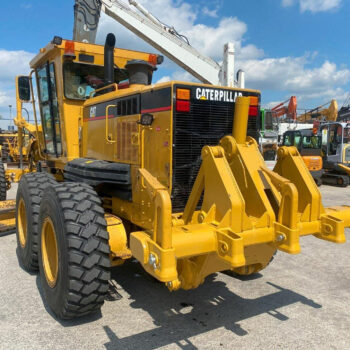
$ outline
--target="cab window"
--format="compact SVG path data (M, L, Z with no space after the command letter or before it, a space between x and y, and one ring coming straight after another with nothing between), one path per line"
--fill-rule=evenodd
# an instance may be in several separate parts
M295 133L294 140L294 146L298 148L298 147L300 144L301 138L301 134L299 133Z
M314 135L312 136L303 136L302 141L302 147L305 149L320 149L321 147L321 137L319 136Z
M344 133L343 142L346 143L350 143L350 126L349 128L348 126L344 128Z
M283 145L286 146L292 146L292 134L285 134L284 136Z
M105 85L104 76L104 67L95 65L86 64L71 62L65 62L63 66L64 85L64 89L65 97L70 99L83 100L87 99L94 90L102 87ZM115 75L115 83L119 83L128 79L128 74L127 70L123 69L117 69L117 67L114 71Z
M341 125L334 124L330 126L329 133L329 155L336 155L337 153L337 149L339 144L341 144L342 136L342 129Z
M45 148L48 153L58 156L62 154L61 139L61 135L59 113L56 88L55 69L53 63L46 63L44 66L37 70L37 81L39 100L43 131L45 140Z

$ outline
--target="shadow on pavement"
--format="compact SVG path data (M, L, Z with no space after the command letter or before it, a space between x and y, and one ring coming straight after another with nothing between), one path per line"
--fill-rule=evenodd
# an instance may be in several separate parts
M180 349L197 349L191 342L190 338L215 329L223 327L239 336L244 336L249 333L240 326L240 321L266 313L282 322L288 320L287 316L282 313L277 309L296 303L300 303L313 308L321 308L321 305L299 294L269 282L266 283L275 288L277 292L254 299L247 299L237 295L228 289L225 283L215 279L215 275L207 277L206 282L195 290L187 291L182 290L171 293L160 283L155 282L153 278L145 273L138 263L131 262L114 270L112 276L118 284L130 295L131 307L143 309L153 318L153 322L156 328L126 337L121 338L108 326L103 327L110 341L105 344L106 349L154 349L175 343ZM115 317L126 317L120 314Z

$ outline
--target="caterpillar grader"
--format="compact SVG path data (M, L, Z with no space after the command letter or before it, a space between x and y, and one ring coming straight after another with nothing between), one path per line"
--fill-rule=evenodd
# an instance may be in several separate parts
M161 58L157 55L114 48L115 37L108 34L105 47L55 38L30 63L36 78L44 142L40 144L40 154L46 162L47 170L22 175L16 199L16 215L19 261L28 270L39 270L45 300L56 316L63 319L85 315L100 308L107 293L111 267L120 265L129 258L137 259L146 271L172 290L194 288L204 282L206 276L216 272L230 270L243 275L252 274L265 268L277 250L292 254L300 253L300 237L307 235L337 243L345 242L344 228L350 226L350 207L323 208L319 190L295 147L281 147L278 151L278 159L273 172L266 167L255 139L246 135L255 131L260 105L260 92L252 90L175 81L151 84L152 74ZM30 100L30 77L21 77L17 82L19 102Z
M255 138L259 130L260 91L242 88L243 83L231 85L173 81L152 84L152 75L162 61L161 55L115 48L115 36L109 33L104 46L56 37L31 60L32 74L17 79L18 104L34 99L32 76L36 79L43 138L38 144L39 159L46 161L45 171L37 165L37 171L23 175L19 184L16 201L16 231L20 264L27 270L39 270L44 301L58 318L67 319L86 315L100 309L108 292L111 267L120 268L127 259L136 259L148 273L172 291L195 288L204 282L207 276L219 271L230 271L243 275L253 274L265 268L278 250L291 254L300 253L300 237L307 235L335 243L345 243L344 228L350 226L350 207L323 208L319 190L295 147L281 147L278 151L278 159L273 172L266 167ZM195 73L202 77L205 73L199 70Z

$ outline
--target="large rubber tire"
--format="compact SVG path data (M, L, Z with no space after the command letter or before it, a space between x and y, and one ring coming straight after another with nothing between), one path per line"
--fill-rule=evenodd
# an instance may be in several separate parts
M103 304L109 288L110 270L110 261L109 256L110 250L108 241L109 237L103 208L101 206L101 202L95 191L89 185L67 182L47 187L44 192L40 209L39 222L39 260L40 278L45 300L55 315L61 319L69 319L86 315L99 310ZM44 263L48 250L45 245L45 222L51 220L55 237L58 261L56 277L50 281L47 265L44 269Z
M34 271L38 270L38 222L40 205L43 191L49 184L55 184L56 182L53 176L47 173L30 173L22 176L19 182L16 199L16 231L18 251L18 256L21 266L28 271ZM19 215L21 209L23 215ZM23 236L25 236L25 240L23 243Z
M5 175L5 171L3 163L1 159L0 160L0 201L2 201L6 200L7 192L7 183Z

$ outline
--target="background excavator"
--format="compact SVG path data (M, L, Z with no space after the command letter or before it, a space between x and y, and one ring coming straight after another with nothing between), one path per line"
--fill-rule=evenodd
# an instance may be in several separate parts
M307 122L317 120L323 122L325 121L330 122L337 121L338 115L338 104L336 100L332 99L330 103L329 102L323 105L317 107L306 112L302 114L298 115L297 120L300 122ZM328 104L328 107L324 107L327 106Z
M276 158L279 141L279 137L284 133L281 131L284 127L284 125L288 125L290 127L291 123L288 123L288 121L295 121L296 117L297 105L297 100L295 96L290 97L292 98L278 104L274 107L270 109L261 109L261 129L260 134L259 143L263 156L265 160L275 160Z
M321 135L318 133L316 128L311 129L290 130L285 132L283 136L282 145L288 147L293 146L297 148L305 163L316 183L319 187L322 183L322 176L324 173L322 158L322 149L321 151L322 140Z
M291 120L295 121L297 117L297 100L296 96L291 96L290 98L272 108L271 107L271 112L272 118L279 118L283 116L285 120Z
M322 178L323 183L336 185L345 187L349 185L350 165L350 124L345 122L333 122L329 123L322 123L319 128L319 132L322 138L322 149L323 167L325 172Z
M350 92L343 104L338 113L338 116L337 121L340 122L349 122L350 120Z

